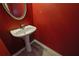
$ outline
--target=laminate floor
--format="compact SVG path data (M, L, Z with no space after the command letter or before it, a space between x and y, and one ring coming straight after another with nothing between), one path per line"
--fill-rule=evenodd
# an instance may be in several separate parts
M42 56L43 52L43 50L44 48L39 45L38 44L34 42L32 45L32 51L31 52L27 52L25 48L24 51L23 51L18 55L21 56Z
M59 54L54 51L49 49L48 47L46 48L35 42L33 42L31 46L32 46L32 51L31 52L27 52L25 48L18 56L60 56L60 54Z

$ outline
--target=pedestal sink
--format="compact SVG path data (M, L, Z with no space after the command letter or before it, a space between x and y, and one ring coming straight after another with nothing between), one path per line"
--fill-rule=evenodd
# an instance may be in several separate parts
M14 29L15 30L10 30L11 35L13 35L15 37L20 37L24 39L25 41L25 45L27 52L31 52L32 50L29 38L30 37L30 33L31 35L35 30L36 32L36 27L31 25L26 25L28 26L23 26L22 28Z

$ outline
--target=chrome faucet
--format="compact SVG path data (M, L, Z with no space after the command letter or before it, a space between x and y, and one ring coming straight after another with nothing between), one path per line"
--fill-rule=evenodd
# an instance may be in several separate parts
M23 30L25 26L25 24L22 24L20 26Z

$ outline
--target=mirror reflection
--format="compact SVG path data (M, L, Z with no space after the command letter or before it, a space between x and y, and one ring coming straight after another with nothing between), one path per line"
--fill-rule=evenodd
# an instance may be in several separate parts
M21 20L25 17L27 9L26 8L26 4L22 3L4 3L2 4L7 13L13 18L17 20Z

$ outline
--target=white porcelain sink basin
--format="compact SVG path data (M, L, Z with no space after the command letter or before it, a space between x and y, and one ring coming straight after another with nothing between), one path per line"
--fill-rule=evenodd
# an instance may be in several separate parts
M22 28L15 29L10 31L11 34L15 37L22 37L28 35L32 33L36 30L36 27L31 25L26 25L28 26L25 26Z
M11 34L15 37L20 37L24 39L25 43L26 50L27 52L31 52L32 50L29 37L30 37L30 33L31 35L35 30L36 32L36 27L31 25L27 25L29 26L22 26L22 28L15 29L10 31Z

